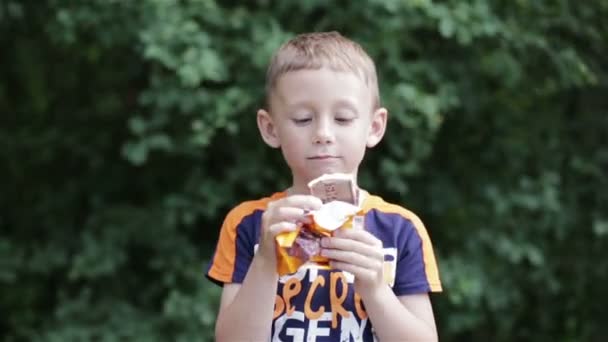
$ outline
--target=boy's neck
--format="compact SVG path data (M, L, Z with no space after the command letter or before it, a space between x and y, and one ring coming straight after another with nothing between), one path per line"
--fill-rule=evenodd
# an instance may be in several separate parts
M295 184L294 184L286 190L287 195L309 195L310 193L310 189L306 186L299 186Z

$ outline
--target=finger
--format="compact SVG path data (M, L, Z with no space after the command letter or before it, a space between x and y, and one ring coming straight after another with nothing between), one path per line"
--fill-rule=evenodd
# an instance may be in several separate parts
M296 230L297 226L295 223L283 221L274 224L269 227L269 233L274 237L279 234L285 232L290 232Z
M359 279L373 279L374 275L372 271L366 268L346 262L336 261L331 260L329 264L332 268L348 272L352 274Z
M383 260L384 257L382 249L379 246L367 244L363 242L347 238L335 237L331 237L329 238L323 238L321 241L321 247L329 249L335 249L353 252L367 256L377 260Z
M321 255L330 259L333 261L343 262L358 266L363 268L377 271L382 269L382 264L381 260L369 257L355 252L335 249L322 249Z
M341 238L355 240L361 242L365 244L382 248L382 242L372 234L366 230L350 229L339 229L334 232L333 236Z
M301 221L305 221L307 213L306 209L294 207L280 206L281 207L276 207L269 213L271 222L289 221L292 222Z
M291 207L295 207L310 210L315 210L319 209L322 205L322 201L318 198L311 195L292 195L277 201L282 206Z

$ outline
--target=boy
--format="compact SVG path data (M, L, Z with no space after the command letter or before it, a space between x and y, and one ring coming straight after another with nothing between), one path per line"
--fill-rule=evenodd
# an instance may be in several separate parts
M330 259L330 270L304 265L294 274L278 277L276 269L277 258L275 238L279 233L293 231L298 223L308 222L306 214L322 205L321 200L310 195L307 183L323 174L340 173L350 174L355 179L366 149L377 145L385 133L388 111L381 107L374 63L359 45L336 32L301 34L286 43L275 53L268 70L266 84L267 106L257 112L257 124L264 142L274 148L280 148L292 174L293 183L289 189L255 201L244 202L233 209L227 216L222 227L217 248L207 274L210 279L223 285L220 308L216 324L216 340L221 341L374 341L437 341L436 329L428 292L442 291L430 240L420 220L410 212L359 189L360 205L365 215L363 230L347 229L336 231L332 237L323 239L321 255Z

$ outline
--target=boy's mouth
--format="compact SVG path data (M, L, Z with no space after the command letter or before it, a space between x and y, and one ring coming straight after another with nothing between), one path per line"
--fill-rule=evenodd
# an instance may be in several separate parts
M335 159L339 158L338 156L328 155L318 155L316 156L310 157L307 159L312 160L322 160Z

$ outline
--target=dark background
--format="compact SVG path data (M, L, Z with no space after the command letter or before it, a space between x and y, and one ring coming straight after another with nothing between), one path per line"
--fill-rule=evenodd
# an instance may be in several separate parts
M434 243L445 292L432 296L441 341L601 341L606 337L608 254L608 1L479 1L279 1L149 0L29 1L1 0L0 11L0 340L14 341L211 341L220 289L203 278L223 217L235 203L281 190L291 179L279 153L264 146L255 127L255 111L263 101L264 75L271 53L284 41L299 32L336 29L362 44L377 62L383 103L390 111L389 130L381 145L368 153L361 172L361 186L415 211L425 222Z

